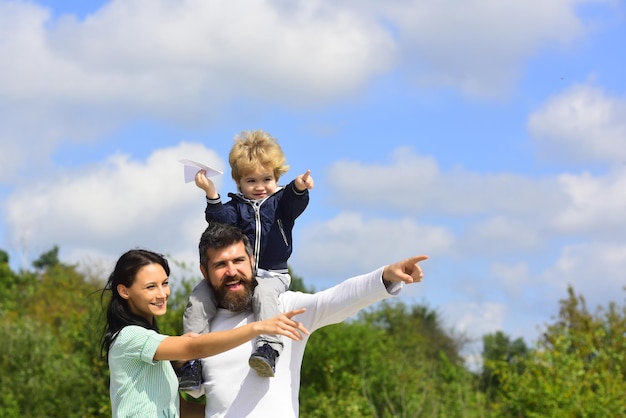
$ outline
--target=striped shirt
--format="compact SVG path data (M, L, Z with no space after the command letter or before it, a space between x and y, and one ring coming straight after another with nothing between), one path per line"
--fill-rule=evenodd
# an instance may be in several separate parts
M113 418L140 417L179 417L178 379L169 361L153 361L154 356L159 345L167 336L139 326L130 325L123 328L111 346L109 353L110 383L110 394Z

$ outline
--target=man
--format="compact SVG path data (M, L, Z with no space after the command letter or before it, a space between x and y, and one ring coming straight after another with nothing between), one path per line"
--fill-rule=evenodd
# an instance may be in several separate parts
M205 417L297 417L301 365L308 336L302 341L285 341L281 361L277 363L274 378L262 378L248 367L248 359L254 348L254 342L242 345L224 353L202 359L203 383L200 390L192 393L196 397L206 394ZM200 268L205 280L198 284L190 296L196 302L188 304L184 317L184 332L207 332L209 326L203 323L200 301L214 294L219 308L217 314L210 324L211 331L231 329L255 321L250 305L256 280L253 270L252 250L246 237L238 228L223 224L211 224L202 235L199 246L200 258ZM313 294L288 291L280 296L281 310L286 311L298 308L306 308L306 312L294 318L311 332L327 325L341 322L371 304L400 293L403 283L412 283L421 281L423 274L417 263L426 259L426 256L416 256L378 269L373 272L349 279L332 288Z

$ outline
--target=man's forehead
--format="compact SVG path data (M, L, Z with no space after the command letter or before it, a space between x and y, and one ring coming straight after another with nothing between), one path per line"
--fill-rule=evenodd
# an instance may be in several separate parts
M232 244L218 249L214 248L207 248L207 255L209 259L213 262L221 260L225 260L243 257L248 258L243 242L237 242Z

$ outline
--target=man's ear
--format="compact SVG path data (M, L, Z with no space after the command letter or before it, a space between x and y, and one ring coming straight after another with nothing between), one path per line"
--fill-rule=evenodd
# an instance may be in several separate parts
M129 299L128 289L125 285L121 284L118 284L117 286L117 290L120 295L123 299Z
M209 281L208 273L205 267L201 263L200 266L200 270L205 280L210 284L210 279Z

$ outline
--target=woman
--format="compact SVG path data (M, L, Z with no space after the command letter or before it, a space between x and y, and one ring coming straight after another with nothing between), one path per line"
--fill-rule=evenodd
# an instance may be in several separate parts
M102 350L106 354L110 372L110 393L113 417L179 417L178 380L169 360L187 360L211 356L233 348L262 334L284 335L295 340L303 339L300 332L309 333L302 325L291 319L295 315L302 313L304 309L294 310L268 320L251 323L237 329L200 335L188 334L181 336L160 335L154 318L165 314L170 293L169 278L170 269L167 260L161 255L147 250L135 249L124 253L117 262L103 292L111 291L112 295L106 310L107 321L102 340Z

